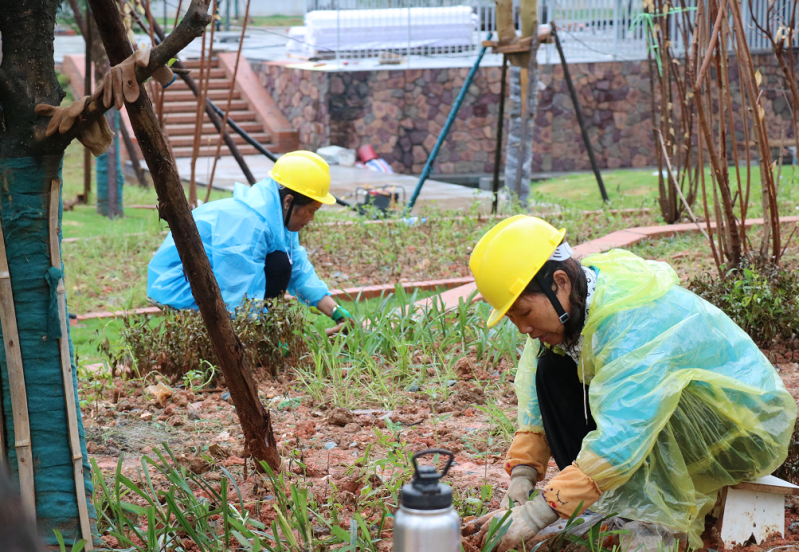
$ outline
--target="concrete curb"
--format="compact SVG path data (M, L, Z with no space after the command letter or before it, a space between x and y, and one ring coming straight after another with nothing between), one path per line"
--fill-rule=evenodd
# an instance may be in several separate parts
M330 290L332 298L359 301L369 299L394 292L397 285L409 293L418 290L431 290L439 288L452 289L474 281L473 277L462 277L458 278L388 284L356 287ZM75 319L71 319L71 324L75 325L88 320L114 318L141 315L159 315L164 313L160 308L154 306L129 310L111 311L103 311L77 315Z
M592 254L604 252L611 249L629 247L647 239L666 238L679 234L700 232L697 225L693 223L632 228L616 231L596 239L578 245L573 248L576 258L582 258ZM452 289L434 297L427 298L416 302L416 306L423 308L429 308L435 301L446 310L456 308L461 301L465 301L478 290L473 282L463 286ZM780 223L785 224L799 222L799 216L780 217ZM745 222L745 227L749 227L763 224L763 219L750 219ZM473 301L482 300L482 296L478 293L473 297ZM703 222L702 227L707 230L707 224ZM711 222L710 227L715 229L715 223Z

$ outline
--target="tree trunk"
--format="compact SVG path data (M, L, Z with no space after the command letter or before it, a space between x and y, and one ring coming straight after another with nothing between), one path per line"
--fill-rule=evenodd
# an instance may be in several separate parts
M170 154L148 96L143 92L135 103L126 103L133 129L151 173L159 200L159 214L169 225L194 297L203 318L241 423L247 451L258 461L265 461L275 470L279 469L280 461L272 429L270 415L260 402L243 347L233 330L230 318L189 208L173 158ZM102 39L111 62L117 64L133 54L117 9L109 0L89 0L99 26ZM195 24L205 26L211 18L194 15ZM207 9L208 0L194 0L189 10L198 5Z
M82 537L78 503L80 495L91 496L92 486L79 409L74 423L83 460L77 487L73 471L67 400L78 406L77 393L65 394L59 339L69 339L68 333L62 337L59 324L56 291L45 277L51 267L49 243L49 204L52 180L61 178L61 168L66 140L44 140L48 119L34 114L35 104L58 105L65 95L56 78L53 56L54 26L59 0L16 0L4 3L0 16L3 56L0 72L0 104L2 111L0 130L0 214L12 291L9 303L15 309L18 335L16 340L23 368L32 457L37 523L47 545L56 546L55 528L61 532L67 542L74 543ZM22 444L16 438L14 418L21 410L13 408L10 393L8 353L0 357L0 370L4 442L2 448L8 451L8 468L18 477L20 466L17 450ZM78 389L74 359L66 366L74 388ZM53 218L60 227L60 197L55 201L59 207ZM7 332L11 333L10 325L1 329ZM64 349L71 352L71 341Z

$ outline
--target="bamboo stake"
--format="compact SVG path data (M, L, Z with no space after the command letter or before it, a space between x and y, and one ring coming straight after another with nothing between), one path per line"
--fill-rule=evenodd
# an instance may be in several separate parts
M14 302L2 225L0 220L0 322L2 326L12 407L15 440L14 445L17 455L18 471L23 509L31 520L36 520L34 476L27 395Z
M191 171L189 187L189 204L192 209L197 207L196 170L196 166L202 135L203 111L208 85L208 78L205 79L205 87L203 82L203 78L206 73L210 74L213 54L213 45L215 26L212 20L210 40L211 43L206 58L206 40L207 32L203 32L200 64L199 83L199 90L195 121L195 129L193 143L193 148L191 162ZM211 13L216 14L217 0L213 0Z
M705 219L712 253L717 270L721 278L725 276L721 269L721 262L713 236L713 230L711 224L711 219L707 200L707 196L705 174L703 162L703 152L702 137L701 133L697 137L698 145L697 149L700 180L703 204L705 215Z
M92 35L91 30L92 26L88 21L92 16L87 5L85 22L81 27L85 40L86 45L85 52L85 66L84 95L92 95ZM88 148L84 148L84 190L82 203L88 204L91 190L91 180L92 158L91 152ZM80 11L73 8L73 11L76 15L76 19L80 15Z
M522 80L523 87L521 96L522 100L521 125L518 148L516 173L512 191L517 192L521 191L526 154L529 120L535 120L537 109L537 94L538 74L537 53L539 46L538 32L534 32L531 43L527 73L527 78ZM529 187L531 182L527 181L524 185ZM529 131L530 135L534 131ZM526 89L524 87L526 80Z
M665 145L661 131L657 131L659 142L669 178L672 185L681 199L692 221L698 228L700 232L708 241L710 240L709 236L702 227L695 216L680 187L674 175L672 167Z
M86 495L85 490L83 466L83 455L81 449L76 407L77 396L73 380L73 373L69 347L65 289L63 275L57 284L58 309L62 336L59 340L63 381L71 454L76 490L77 503L82 537L86 542L84 549L88 551L93 550L93 542ZM49 209L49 242L51 265L58 270L62 270L60 247L58 239L58 218L61 180L56 178L51 181Z
M768 190L769 216L772 234L772 262L778 262L781 254L780 239L779 217L775 186L771 166L771 156L763 109L760 103L760 95L756 93L755 71L752 65L751 54L745 36L745 31L739 7L735 0L729 0L729 4L735 31L736 38L739 42L739 62L743 70L739 72L742 84L749 90L750 97L753 98L753 111L758 137L758 145L760 153L760 164L765 170L761 170L761 185Z
M718 192L720 193L723 207L724 216L727 221L733 221L725 226L724 231L728 239L721 242L728 241L729 250L725 252L733 266L737 266L740 261L740 254L741 248L740 237L732 209L732 200L729 188L724 186L725 181L725 168L722 168L719 156L713 142L712 120L708 121L708 113L712 119L712 111L703 104L702 87L695 78L693 84L694 95L698 118L699 128L704 137L708 152L709 161L713 170L714 182L718 184ZM717 187L714 183L713 189L715 194ZM710 94L707 101L711 100ZM712 94L711 89L708 93Z
M204 201L208 202L210 198L215 172L220 154L223 138L227 133L227 124L232 101L233 93L235 89L239 64L249 16L250 4L250 0L247 0L245 11L245 16L240 37L235 65L232 77L232 84L229 92L222 125L222 131L218 137L216 147L212 169L207 185L206 195Z
M741 207L741 214L739 230L741 235L742 247L745 255L748 250L745 221L746 219L746 209L743 204L744 195L742 187L741 171L739 165L738 145L736 136L730 87L729 85L725 87L726 110L728 115L733 159L737 181L738 195ZM727 37L723 37L720 44L722 50L721 61L721 67L724 82L729 83ZM728 29L729 23L726 14L726 10L723 10L724 16L723 25ZM742 108L742 117L746 118L746 110ZM747 155L747 165L750 161ZM742 107L744 103L742 97Z
M231 325L230 314L227 310L187 202L174 161L167 148L147 95L140 95L136 102L126 103L131 122L154 180L154 186L159 198L159 214L170 226L195 298L206 327L239 417L246 448L258 462L256 469L262 469L260 462L265 461L277 472L281 465L273 432L269 413L260 402L245 352ZM161 65L174 56L194 37L199 37L211 18L207 13L209 0L192 0L187 14L173 33L169 42L165 41L153 52L161 54L161 59L151 56L151 65L154 59ZM133 54L119 12L103 0L88 0L100 25L100 35L108 51L109 58L118 63Z

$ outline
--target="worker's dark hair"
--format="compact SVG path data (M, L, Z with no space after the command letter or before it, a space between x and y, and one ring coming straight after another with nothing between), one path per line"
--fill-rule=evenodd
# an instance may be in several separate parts
M284 199L286 195L292 195L294 199L294 207L301 207L312 203L316 200L288 188L282 185L278 185L278 188L281 205L283 204Z
M571 257L563 261L547 260L538 273L544 281L552 284L557 294L557 286L553 278L555 272L561 270L565 272L571 283L569 318L564 325L565 330L563 343L561 345L565 348L570 348L578 343L585 320L585 307L587 295L587 281L581 265L576 259ZM527 294L543 294L537 278L533 278L522 293Z

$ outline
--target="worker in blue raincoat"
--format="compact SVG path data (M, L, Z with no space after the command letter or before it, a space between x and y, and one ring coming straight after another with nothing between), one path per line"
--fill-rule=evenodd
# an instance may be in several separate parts
M476 244L469 263L479 292L493 308L487 324L492 327L506 316L528 337L514 380L518 402L518 428L504 463L511 481L501 507L511 509L509 529L498 545L499 552L516 549L555 521L581 514L587 507L601 514L615 513L626 520L624 528L636 544L629 550L657 551L686 536L691 548L700 548L704 521L722 488L772 473L786 458L798 407L775 370L748 335L720 310L679 285L679 277L667 263L644 260L627 251L615 250L576 260L561 231L538 218L520 215L498 223ZM551 456L561 471L531 499L536 484L544 479Z
M329 166L319 155L305 151L295 151L279 157L268 178L249 187L236 183L233 197L204 204L192 213L226 305L232 310L246 298L269 299L283 295L286 291L329 316L339 325L353 317L332 299L327 286L317 275L304 247L299 244L298 232L313 220L316 211L324 204L333 204L336 200L329 192L330 183ZM170 233L149 264L147 294L157 303L179 309L197 309L194 299L173 239Z

